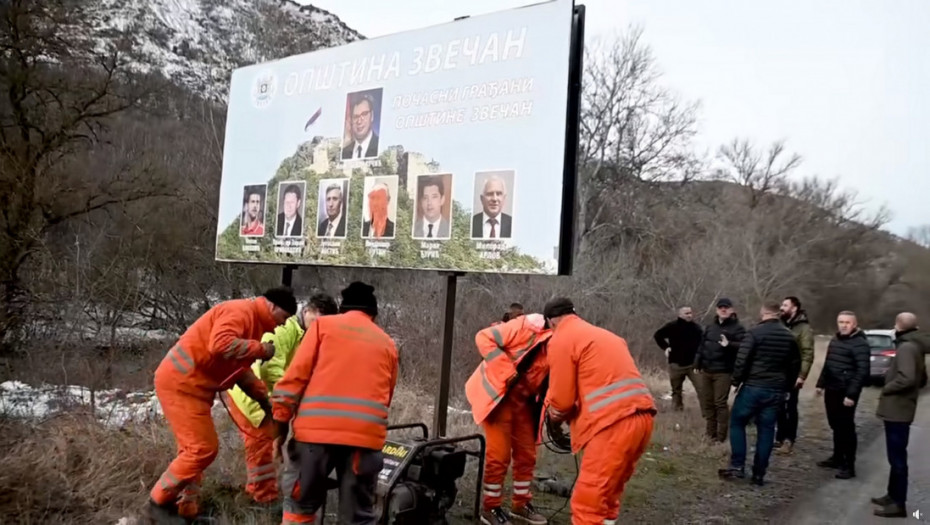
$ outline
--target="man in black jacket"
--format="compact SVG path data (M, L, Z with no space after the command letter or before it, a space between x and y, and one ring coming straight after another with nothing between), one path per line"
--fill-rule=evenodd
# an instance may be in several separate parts
M800 371L801 363L799 346L792 332L780 322L779 302L766 302L760 310L761 322L750 330L740 346L734 367L732 381L738 392L733 407L730 424L731 459L728 467L717 472L723 479L745 478L746 440L746 426L752 420L756 420L757 435L752 473L752 483L761 486L767 469L774 444L775 426L779 412L788 392L794 385Z
M833 434L833 453L828 459L817 463L819 467L840 469L835 477L839 479L849 479L855 476L855 464L857 445L857 438L855 422L855 412L860 393L870 374L870 362L871 350L865 333L859 329L856 315L850 311L842 311L838 316L837 321L838 331L829 344L823 367L816 385L817 395L823 395L827 419Z
M694 369L694 361L703 336L703 331L699 324L694 322L692 308L688 306L684 306L678 309L678 317L660 328L654 333L654 339L659 347L665 352L668 361L670 382L672 390L673 406L675 410L683 410L682 389L686 376L696 391L700 391Z
M722 298L717 301L717 313L713 321L706 329L695 360L695 369L699 376L700 386L698 390L703 416L706 422L706 434L710 439L722 442L726 441L728 431L729 417L728 401L732 374L737 351L745 335L746 331L738 319L733 307L733 303L727 298Z

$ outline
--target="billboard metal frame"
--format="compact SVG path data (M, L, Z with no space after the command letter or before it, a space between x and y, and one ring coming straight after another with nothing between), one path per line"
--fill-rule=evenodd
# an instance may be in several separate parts
M577 159L580 113L580 98L582 85L584 45L585 7L573 4L569 52L566 115L566 129L563 159L562 205L557 259L558 269L556 275L563 276L571 275L574 265L575 216L578 178L577 169ZM455 307L458 277L468 273L464 271L427 270L436 272L445 277L441 362L440 367L440 381L434 406L434 418L432 432L434 438L446 437L449 393L450 386ZM345 267L337 265L317 264L285 264L282 268L282 285L292 287L294 271L301 266L332 267ZM249 262L227 261L238 264L254 264ZM470 17L459 17L455 21L463 20Z

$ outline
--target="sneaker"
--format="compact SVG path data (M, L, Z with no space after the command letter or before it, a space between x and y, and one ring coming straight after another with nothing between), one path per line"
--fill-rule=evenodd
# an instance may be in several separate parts
M874 510L873 514L880 517L901 518L907 518L908 516L905 506L897 504L893 502L891 504L883 506L881 509Z
M533 525L547 525L548 521L546 517L539 513L532 504L529 502L520 507L515 507L511 510L510 514L513 521L527 523Z
M495 507L495 508L483 510L480 515L480 522L486 525L512 525L512 523L509 519L506 512L505 513L501 507Z
M784 442L780 441L776 441L773 446L774 449L780 449L784 444Z
M763 476L753 474L751 478L751 483L756 486L760 486L760 487L764 485Z
M828 468L839 468L842 466L839 460L832 456L825 460L817 462L817 467Z
M871 502L876 505L881 506L885 506L893 504L893 500L887 495L884 495L878 498L871 498Z

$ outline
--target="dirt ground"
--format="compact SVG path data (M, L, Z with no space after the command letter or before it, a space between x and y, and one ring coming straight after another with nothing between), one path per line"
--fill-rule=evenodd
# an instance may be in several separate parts
M717 478L717 469L726 465L729 445L706 442L702 436L704 426L693 390L687 383L684 412L671 412L667 376L659 371L644 371L644 377L660 405L650 449L637 465L637 471L624 494L621 523L692 524L729 523L784 523L784 512L834 480L831 472L816 468L813 463L831 454L832 438L824 416L822 400L813 395L827 341L818 339L817 359L800 399L799 441L793 456L773 456L766 486L759 488L744 483L724 483ZM155 424L121 432L108 431L88 421L74 417L37 424L26 424L0 420L0 445L10 453L0 457L0 513L6 523L90 523L115 523L123 516L131 516L146 500L147 491L174 454L173 440L164 425ZM216 418L221 441L221 455L207 472L203 492L209 516L200 523L269 525L280 522L280 515L253 508L241 495L245 469L241 441L227 417ZM541 447L536 471L541 478L554 478L568 493L578 470L572 455L557 455ZM870 387L863 393L858 412L860 451L867 451L881 429L874 415L878 390ZM399 389L391 423L422 421L432 424L432 415L420 394ZM459 480L459 497L448 517L452 525L474 523L472 509L477 472L473 461L465 477ZM557 525L571 523L567 498L542 492L537 486L534 503ZM479 431L467 414L449 413L449 435L471 434ZM325 523L338 523L333 511L338 507L332 494ZM749 443L754 444L753 432L750 428Z
M832 435L826 421L822 399L815 396L815 385L826 350L827 339L818 338L816 360L799 401L799 438L793 454L788 456L773 455L764 488L755 487L746 482L723 482L717 476L717 469L726 466L730 445L706 443L701 436L703 425L693 392L685 399L686 411L677 413L670 410L670 401L661 400L656 430L649 452L639 463L625 494L620 523L701 524L758 523L783 523L784 510L795 505L819 487L833 480L833 472L817 468L814 463L829 456L832 450ZM872 387L863 392L857 414L860 450L866 450L880 433L880 424L874 415L879 389ZM559 456L543 451L538 461L538 472L553 474L570 484L576 469L572 456ZM545 514L552 515L551 524L569 524L571 520L566 499L537 492L536 503ZM469 523L469 512L461 512L453 523ZM754 429L749 428L750 462L755 440Z

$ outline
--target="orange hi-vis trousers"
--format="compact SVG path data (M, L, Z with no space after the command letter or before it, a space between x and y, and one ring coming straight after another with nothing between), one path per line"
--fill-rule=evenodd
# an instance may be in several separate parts
M234 402L227 392L223 392L222 396L226 406L244 442L247 476L246 493L255 501L259 503L265 503L277 500L279 495L277 480L277 473L274 462L274 437L273 422L270 418L261 426L256 429Z
M513 483L512 508L520 508L533 498L530 489L536 462L536 427L531 409L526 400L516 399L512 396L508 396L496 407L482 424L485 433L486 445L485 470L483 484L483 504L485 509L500 507L503 500L503 484L512 458L513 462Z
M150 497L156 503L162 505L176 503L179 515L188 518L195 518L200 512L199 493L204 471L216 458L219 446L218 439L211 413L212 398L200 397L179 391L168 381L163 382L156 376L155 389L165 417L174 435L178 450L177 455L151 490Z
M581 452L581 463L580 470L571 499L572 525L600 525L616 523L619 514L625 485L633 475L636 463L646 450L653 431L654 415L643 412L638 412L618 421L594 435Z

